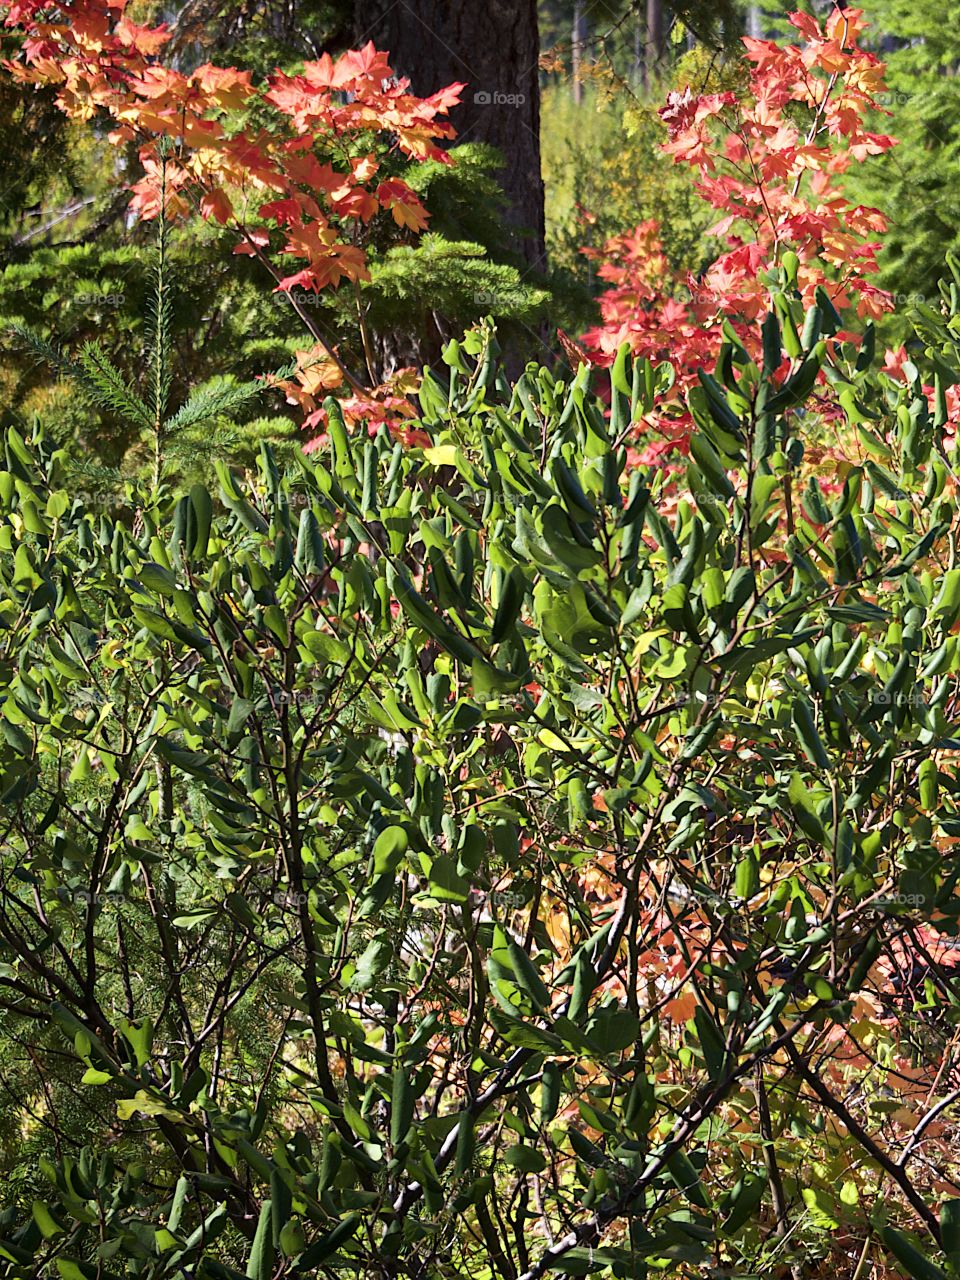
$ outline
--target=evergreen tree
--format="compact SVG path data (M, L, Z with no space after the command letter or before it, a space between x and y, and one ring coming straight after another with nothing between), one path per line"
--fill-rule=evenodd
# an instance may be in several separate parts
M95 414L104 415L120 428L114 432L117 467L102 469L97 479L112 481L115 493L124 479L148 471L155 491L161 487L171 463L179 474L197 474L197 457L231 453L236 458L242 442L234 425L236 415L261 398L271 382L290 374L290 370L278 370L271 380L238 381L235 377L218 377L197 388L177 408L175 389L176 355L173 326L175 287L168 251L169 232L166 217L157 218L155 250L149 268L149 286L145 309L145 339L139 361L139 377L134 381L115 363L101 342L90 338L73 354L66 354L59 344L18 323L10 326L10 336L38 363L43 364L77 390Z
M875 47L887 63L887 117L878 119L876 128L899 139L899 146L851 173L851 180L863 202L881 208L891 220L882 255L880 283L903 300L930 301L938 297L937 282L942 275L945 249L960 250L960 77L960 33L953 22L945 21L943 8L932 0L876 0L869 10ZM902 320L897 334L909 332Z

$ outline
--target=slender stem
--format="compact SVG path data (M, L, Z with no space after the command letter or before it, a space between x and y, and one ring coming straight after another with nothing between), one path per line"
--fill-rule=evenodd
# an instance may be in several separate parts
M164 423L165 401L165 386L167 371L166 316L167 299L166 264L167 232L166 209L166 188L167 158L165 150L161 150L161 165L160 208L158 218L156 283L156 310L153 358L154 404L154 489L158 490L162 479L165 440Z
M324 350L326 354L336 366L352 390L359 395L365 395L368 391L350 372L332 347L324 338L314 322L297 300L293 292L289 292L288 296L294 310L314 339ZM281 277L262 250L242 224L238 223L237 230L250 247L257 258L278 284Z
M354 290L358 321L362 342L367 373L372 386L378 381L375 371L375 364L372 346L361 295L360 284L358 280L354 280Z

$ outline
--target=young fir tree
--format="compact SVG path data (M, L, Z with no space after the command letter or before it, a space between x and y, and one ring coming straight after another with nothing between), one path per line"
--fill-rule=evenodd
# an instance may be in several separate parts
M881 257L879 283L899 297L900 303L930 301L938 297L937 282L942 276L945 249L960 250L960 58L960 36L954 24L943 21L943 9L931 0L876 0L869 10L874 45L886 62L887 116L877 120L878 130L898 138L899 146L851 172L851 180L862 202L880 207L891 221ZM898 334L908 332L907 322L901 318Z
M117 485L132 472L148 469L155 492L161 488L169 468L190 471L198 456L223 457L237 448L236 416L262 395L272 379L241 381L223 377L197 388L176 408L173 399L175 360L172 326L174 282L169 261L169 225L163 213L156 219L156 240L146 312L145 339L139 380L130 380L98 340L88 338L74 355L64 352L59 345L20 323L8 327L22 347L59 376L75 385L91 408L113 419L126 448L117 468L98 467L98 476ZM161 206L165 205L165 162L161 178ZM290 370L279 370L272 378L289 376Z

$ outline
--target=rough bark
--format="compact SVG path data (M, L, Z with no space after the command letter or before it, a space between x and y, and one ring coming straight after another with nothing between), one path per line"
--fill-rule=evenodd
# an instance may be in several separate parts
M544 211L539 142L539 38L536 0L355 0L355 40L359 43L372 39L377 46L389 51L394 70L410 79L414 92L425 96L454 81L466 82L462 103L450 116L458 132L457 142L474 141L495 145L504 156L504 167L499 177L506 196L506 221L512 232L516 250L531 267L544 268Z

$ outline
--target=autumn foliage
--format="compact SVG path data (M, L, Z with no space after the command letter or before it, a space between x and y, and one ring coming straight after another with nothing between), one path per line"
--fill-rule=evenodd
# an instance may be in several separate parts
M407 183L390 172L390 157L448 162L442 142L454 136L446 115L464 86L454 83L427 98L417 98L372 43L334 59L326 53L293 76L277 69L265 84L255 85L249 72L206 64L188 75L163 64L164 50L171 35L166 26L144 27L126 17L126 1L82 0L59 6L53 19L49 5L31 0L6 7L5 27L20 37L18 54L3 65L24 86L56 86L60 108L74 120L107 120L111 139L119 148L136 147L141 174L130 182L132 211L142 218L198 216L221 225L236 238L235 253L257 257L278 291L316 291L368 278L363 245L367 227L381 214L412 233L426 228L429 214ZM291 402L309 401L311 386L332 390L347 382L354 413L380 419L391 406L391 387L380 393L359 385L316 331L315 342L298 360L305 375L290 382ZM309 328L311 321L300 306L299 313Z
M886 219L879 210L851 204L838 181L850 166L893 147L895 139L866 129L867 114L878 109L883 83L883 65L856 43L864 25L861 11L836 9L823 26L808 14L793 14L789 20L803 38L801 46L744 38L750 72L747 93L723 92L697 96L691 88L671 93L660 114L668 132L663 146L676 162L696 169L701 196L721 215L709 232L725 247L699 274L682 277L670 269L653 220L608 241L602 250L584 251L599 262L598 276L610 286L600 297L601 323L583 337L587 352L598 364L610 364L624 342L637 354L672 363L676 376L673 402L645 424L646 459L668 454L690 434L684 396L724 339L724 325L730 325L753 353L760 349L759 321L767 310L770 289L784 269L807 306L821 286L840 313L874 319L892 308L891 296L871 283Z
M365 279L364 230L382 212L411 233L425 228L429 214L403 179L382 173L390 151L414 161L450 159L440 143L454 134L445 116L464 86L456 83L424 99L416 98L373 46L304 64L298 75L277 71L265 85L253 85L249 72L206 64L188 76L163 65L167 28L138 26L125 16L125 5L86 0L59 8L57 22L34 0L7 8L6 26L22 36L19 55L5 67L24 84L57 86L61 108L75 119L107 116L117 145L136 144L143 175L131 183L131 207L143 218L154 218L163 202L170 218L197 213L234 233L237 252L260 259L279 291L315 291ZM883 88L881 63L857 44L864 25L860 10L836 10L822 26L810 15L792 15L801 46L745 38L750 74L745 94L673 92L660 113L667 130L664 151L697 171L699 193L722 215L710 231L725 248L701 273L683 278L670 268L652 220L588 253L608 287L599 300L601 324L584 335L585 352L596 364L609 365L624 342L635 354L669 361L675 370L674 392L637 431L644 445L638 457L651 462L684 446L691 424L684 397L729 324L753 352L760 342L758 323L777 272L787 269L806 305L822 285L837 309L875 318L891 307L890 296L870 283L885 222L879 210L849 204L838 181L850 165L892 147L893 138L867 130L864 122ZM323 396L339 392L348 422L385 423L407 440L415 371L404 371L379 388L362 386L298 308L315 341L297 354L297 371L282 389L303 412L305 430L313 436L324 424Z

